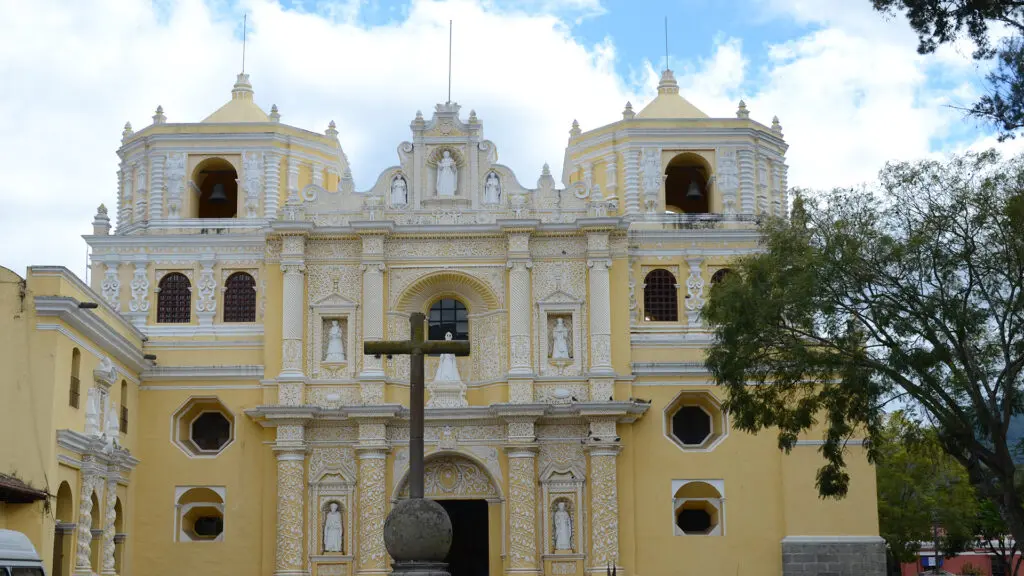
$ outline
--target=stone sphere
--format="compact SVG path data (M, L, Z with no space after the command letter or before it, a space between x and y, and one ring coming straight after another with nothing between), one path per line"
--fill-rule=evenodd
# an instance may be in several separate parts
M386 519L384 526L384 538L386 549L395 561L443 562L452 544L452 528L450 519L442 506L433 500L425 499L405 499L397 502Z

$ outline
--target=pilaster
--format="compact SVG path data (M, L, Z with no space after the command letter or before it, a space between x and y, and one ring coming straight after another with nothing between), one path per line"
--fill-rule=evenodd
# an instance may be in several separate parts
M612 265L610 249L610 230L606 228L595 228L587 231L588 244L587 253L589 293L590 351L590 371L591 401L609 401L612 397L614 372L612 367L611 348L610 280L609 269Z
M130 166L126 162L122 162L118 171L118 191L117 214L117 230L119 231L130 223L131 172Z
M163 217L163 193L165 188L164 179L165 155L155 155L151 157L151 169L149 202L148 209L148 219L152 221Z
M591 529L590 540L591 552L587 572L595 574L605 574L608 565L616 565L618 572L623 572L623 567L617 564L618 558L619 519L617 485L617 457L622 447L615 442L617 435L615 419L599 419L590 422L590 442L587 447L590 463L590 493Z
M754 149L747 147L739 149L737 153L739 173L740 203L740 212L744 214L754 214L755 190L755 160Z
M696 328L702 325L700 314L705 303L704 292L705 285L702 270L703 258L696 257L686 259L689 269L689 274L686 282L687 294L685 301L685 305L689 326Z
M265 195L264 204L264 216L268 219L276 219L279 206L280 182L280 170L281 158L279 153L274 151L269 151L264 153L264 191Z
M150 292L150 284L147 267L147 262L144 256L137 259L134 263L134 269L132 279L130 284L131 296L129 303L129 311L126 315L130 318L133 324L138 327L142 327L146 325L150 304L149 296Z
M111 255L101 258L105 265L104 275L101 282L101 293L103 298L115 311L120 312L121 285L119 275L120 258L116 255Z
M530 226L504 226L508 239L507 254L507 266L509 270L509 323L510 359L509 382L511 403L533 402L533 392L532 388L534 373L531 350L532 315L530 237L534 228Z
M618 183L617 155L613 152L604 157L606 173L604 194L605 198L617 197Z
M356 453L358 464L358 484L357 482L359 519L357 574L369 576L382 576L388 573L386 552L384 547L383 530L387 512L387 502L385 478L386 459L389 450L386 438L386 420L373 418L359 421L359 442L356 447Z
M535 418L527 416L507 418L508 444L505 449L509 467L509 542L510 546L508 574L540 574L537 532L537 479L536 464L537 450L535 432Z
M214 274L215 256L211 254L201 256L199 263L201 268L197 283L196 313L200 326L212 326L216 315L216 292L217 284Z
M301 405L303 401L305 376L302 367L302 334L305 293L305 265L304 260L305 234L285 234L282 239L281 268L283 275L282 312L282 370L278 377L278 403L284 405Z
M368 226L357 226L362 240L361 268L363 273L362 282L362 298L363 338L364 342L380 341L384 338L385 328L385 310L384 276L386 268L384 257L384 243L390 227L366 223ZM372 355L364 355L359 377L362 400L364 404L383 404L385 373L383 367L383 359Z
M141 222L147 219L148 215L146 210L147 204L147 168L148 158L143 155L143 159L135 165L135 183L133 199L132 214L132 223Z
M626 149L623 154L624 164L624 202L625 208L624 213L627 215L634 215L640 213L640 164L641 150Z
M304 514L305 466L306 453L304 438L304 425L299 423L277 425L277 442L274 448L277 458L277 502L275 576L307 576L309 572L302 552L304 539L303 522Z

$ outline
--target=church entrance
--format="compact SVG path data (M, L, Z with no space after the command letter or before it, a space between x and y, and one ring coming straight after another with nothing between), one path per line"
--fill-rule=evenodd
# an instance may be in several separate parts
M488 508L487 501L482 499L472 500L438 500L450 517L453 530L453 539L451 548L445 560L449 565L451 576L489 576Z

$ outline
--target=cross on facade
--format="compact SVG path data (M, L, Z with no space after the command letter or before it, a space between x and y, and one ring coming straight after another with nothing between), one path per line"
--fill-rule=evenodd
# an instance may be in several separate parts
M424 339L425 317L423 313L416 312L410 315L410 339L401 341L380 341L364 343L364 353L368 355L410 355L410 453L409 494L411 499L422 499L424 495L424 354L451 354L457 356L468 356L470 352L470 344L466 341L433 341Z

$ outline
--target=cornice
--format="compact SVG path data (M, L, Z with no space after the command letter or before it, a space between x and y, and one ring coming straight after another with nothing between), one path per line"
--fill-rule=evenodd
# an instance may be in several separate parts
M91 310L78 308L79 301L71 297L55 296L35 296L34 301L36 318L50 317L59 319L97 344L104 351L114 356L121 363L137 374L150 366L149 362L144 360L140 344L146 338L139 330L122 319L122 325L139 340L140 345L136 345L113 328ZM115 317L121 319L121 315L111 311ZM93 301L101 303L103 299L98 297Z
M57 446L80 456L90 456L102 465L109 466L113 465L120 466L129 471L135 468L140 461L123 448L116 448L108 452L106 443L102 437L91 436L69 429L58 429L57 434Z
M103 235L83 235L82 238L95 249L100 248L125 247L140 248L172 248L202 246L200 247L210 247L212 252L216 252L217 247L244 247L259 248L252 253L262 257L266 239L263 233L256 234L233 234L219 235L197 234L149 235L129 235L125 234ZM138 255L132 254L124 256L131 257ZM138 254L139 257L147 254Z
M263 378L264 372L264 365L239 365L237 366L155 366L143 372L141 376L143 382L176 381L205 381L214 380L218 381L233 380L259 380Z

